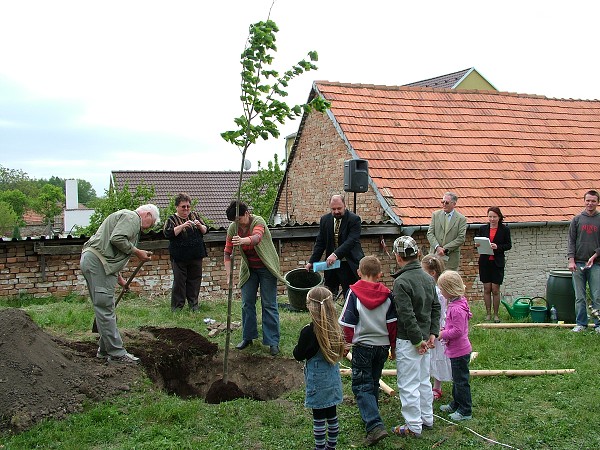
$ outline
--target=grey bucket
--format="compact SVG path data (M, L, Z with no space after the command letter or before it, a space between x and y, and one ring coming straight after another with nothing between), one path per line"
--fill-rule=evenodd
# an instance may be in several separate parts
M314 287L322 284L323 278L320 272L314 272L301 268L297 269L294 269L284 275L287 282L287 292L290 305L293 309L307 311L306 300L308 291Z

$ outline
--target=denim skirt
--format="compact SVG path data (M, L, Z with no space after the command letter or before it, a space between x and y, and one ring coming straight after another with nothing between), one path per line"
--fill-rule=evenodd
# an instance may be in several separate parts
M342 384L339 368L339 363L331 364L325 360L320 350L316 355L307 361L304 368L304 372L306 392L305 406L312 409L320 409L327 408L342 403L343 399Z

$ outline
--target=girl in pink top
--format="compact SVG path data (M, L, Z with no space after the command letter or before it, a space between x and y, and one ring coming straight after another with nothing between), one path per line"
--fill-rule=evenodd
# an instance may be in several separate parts
M444 341L446 345L445 353L450 358L453 382L452 393L453 399L449 404L440 406L441 411L451 413L449 417L455 421L468 420L472 418L472 401L469 381L470 377L469 370L470 355L472 347L468 337L468 321L472 317L467 300L464 295L465 287L459 273L449 270L441 273L437 283L442 294L448 301L445 327L440 331L439 339Z

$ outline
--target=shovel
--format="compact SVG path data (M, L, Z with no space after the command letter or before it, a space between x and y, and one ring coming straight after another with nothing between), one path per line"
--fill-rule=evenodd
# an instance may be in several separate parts
M115 309L118 304L123 296L125 292L129 291L129 287L134 278L141 268L145 261L140 261L135 269L126 282L125 286L123 286L121 291L118 297L115 302ZM97 322L95 317L92 328L92 333L98 333Z

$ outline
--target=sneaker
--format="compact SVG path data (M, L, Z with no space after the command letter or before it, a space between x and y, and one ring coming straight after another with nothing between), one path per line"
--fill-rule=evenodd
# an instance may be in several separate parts
M599 334L600 334L600 326L596 326L594 329L595 332Z
M577 325L570 331L575 332L581 332L587 329L586 328L586 327L581 325Z
M416 433L413 431L409 429L408 425L404 424L405 425L398 425L392 428L391 431L394 434L398 436L405 437L421 438L421 433Z
M453 413L456 411L449 405L451 404L447 404L445 405L441 405L439 409L443 412Z
M110 356L106 353L101 351L99 347L96 354L96 358L101 359L106 359Z
M429 425L424 423L422 425L422 429L425 430L433 430L433 423Z
M459 421L470 420L472 419L472 415L463 415L457 411L449 415L449 418L454 421Z
M133 355L129 353L125 353L124 355L116 357L112 356L108 356L108 361L111 362L130 364L138 364L139 362L139 358L138 358Z
M383 439L389 436L388 432L387 432L383 426L377 426L368 433L365 440L365 446L372 446L376 444Z
M279 346L275 345L271 345L270 348L270 354L273 356L275 356L279 354L280 352Z

